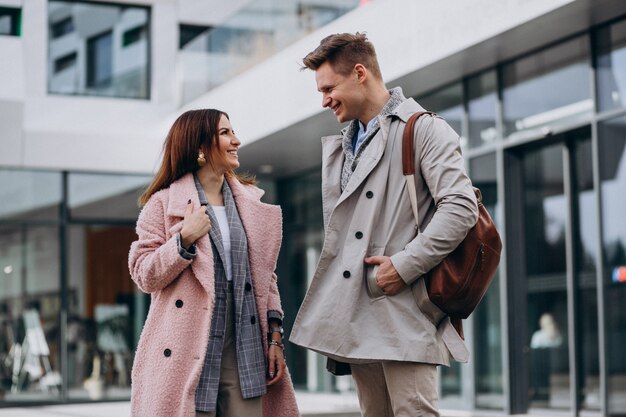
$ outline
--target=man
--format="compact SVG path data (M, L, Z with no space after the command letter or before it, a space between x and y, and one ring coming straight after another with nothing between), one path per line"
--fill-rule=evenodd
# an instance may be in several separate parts
M400 88L388 90L383 81L374 48L365 35L344 33L328 36L303 61L304 67L315 71L317 88L322 94L322 106L331 109L339 122L350 122L340 135L323 138L322 190L325 242L314 277L294 324L290 341L328 356L331 360L349 363L356 386L363 415L369 417L438 415L436 364L449 365L449 349L454 342L448 337L451 326L449 320L441 325L436 317L442 313L428 299L422 276L437 264L459 244L477 221L478 209L471 183L465 172L457 134L438 116L422 116L416 123L415 143L416 189L421 233L417 228L402 170L402 133L407 120L413 113L425 110L413 100L404 97Z

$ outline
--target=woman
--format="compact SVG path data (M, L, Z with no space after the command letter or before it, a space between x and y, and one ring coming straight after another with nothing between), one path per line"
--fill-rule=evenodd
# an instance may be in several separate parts
M299 416L292 385L285 364L282 341L282 311L274 272L282 236L281 208L259 202L262 193L251 180L239 177L233 172L239 165L237 154L240 142L235 135L226 113L212 109L187 111L175 121L165 141L163 162L153 181L139 200L144 207L137 222L138 240L131 244L129 266L132 278L141 290L151 294L150 310L138 345L132 372L132 414L137 417L206 416L242 417L281 416L288 417Z

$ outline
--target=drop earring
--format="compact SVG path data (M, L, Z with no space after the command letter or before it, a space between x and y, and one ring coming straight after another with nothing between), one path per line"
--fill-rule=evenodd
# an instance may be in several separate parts
M204 166L206 163L206 159L204 154L202 150L200 150L198 155L197 162L200 167Z

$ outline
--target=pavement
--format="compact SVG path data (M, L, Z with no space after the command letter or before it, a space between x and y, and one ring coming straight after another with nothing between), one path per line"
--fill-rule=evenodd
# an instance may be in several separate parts
M131 417L130 404L127 400L119 402L96 402L92 403L36 406L4 408L0 408L0 417ZM360 417L358 401L355 393L351 392L342 394L301 392L297 391L296 398L303 417Z

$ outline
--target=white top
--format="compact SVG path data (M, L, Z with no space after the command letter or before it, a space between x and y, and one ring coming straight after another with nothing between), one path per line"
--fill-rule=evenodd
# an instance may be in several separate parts
M231 248L230 231L226 211L225 206L211 206L216 216L218 223L219 230L221 234L225 258L225 268L226 276L228 281L232 281L232 271Z

